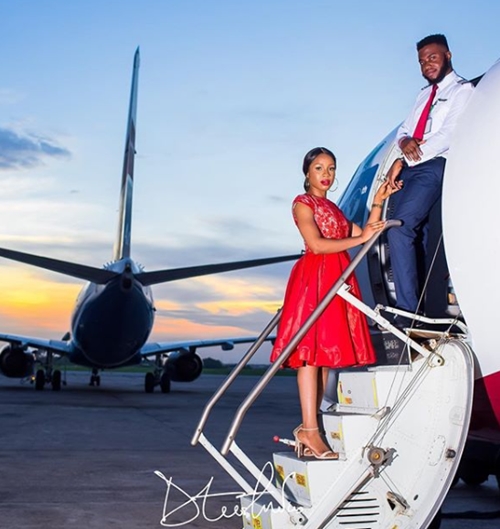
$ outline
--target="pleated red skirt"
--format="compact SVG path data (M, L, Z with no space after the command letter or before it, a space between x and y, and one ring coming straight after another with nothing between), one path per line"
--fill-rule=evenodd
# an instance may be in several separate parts
M366 318L362 313L339 296L335 296L333 300L302 340L287 360L283 363L283 367L297 368L306 365L334 368L371 364L375 362L376 357L372 344ZM277 336L270 360L275 361L303 324L349 264L350 260L347 252L317 255L307 251L298 261L293 268L288 282ZM350 293L361 299L360 290L356 279L353 274L346 282L351 286Z

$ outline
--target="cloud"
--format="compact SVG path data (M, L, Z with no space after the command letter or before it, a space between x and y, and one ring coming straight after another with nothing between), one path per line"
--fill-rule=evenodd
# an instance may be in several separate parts
M268 198L270 201L282 204L289 204L289 199L290 198L276 195L268 195L267 199Z
M0 170L5 169L15 169L36 167L42 164L45 158L68 158L71 154L69 150L57 145L53 139L33 134L22 134L7 128L0 127Z

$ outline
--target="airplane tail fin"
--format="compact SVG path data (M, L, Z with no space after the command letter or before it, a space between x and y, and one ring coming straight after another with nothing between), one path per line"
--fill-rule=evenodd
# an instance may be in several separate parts
M132 79L125 145L124 162L123 167L120 197L118 228L117 238L115 242L113 260L119 260L123 258L130 257L131 245L132 198L133 194L134 161L135 155L136 118L138 87L138 76L140 60L139 48L137 48L134 57Z

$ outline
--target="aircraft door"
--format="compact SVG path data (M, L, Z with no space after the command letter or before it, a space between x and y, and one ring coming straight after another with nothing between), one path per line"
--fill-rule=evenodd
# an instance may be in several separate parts
M456 317L459 313L459 308L456 302L449 276L442 237L441 218L441 200L431 211L427 230L418 242L420 246L418 253L421 257L419 264L422 290L425 286L425 305L427 315L433 317ZM391 165L400 153L395 144L396 128L380 143L360 165L338 202L339 206L348 218L357 224L362 225L366 222L375 191L385 179ZM387 237L384 233L368 253L366 262L361 264L357 272L357 277L361 287L364 301L373 306L377 304L396 306L396 296ZM383 218L394 218L390 199L383 212ZM425 261L424 244L428 249L429 259ZM432 269L427 279L427 272Z

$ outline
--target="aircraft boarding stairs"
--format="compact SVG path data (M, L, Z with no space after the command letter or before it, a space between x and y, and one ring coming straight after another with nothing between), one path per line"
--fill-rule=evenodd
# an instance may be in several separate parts
M243 529L284 529L293 528L316 529L404 529L429 527L451 485L465 443L471 411L474 368L472 351L464 339L466 328L460 321L421 319L427 323L452 323L462 328L464 335L454 336L444 332L424 331L404 333L391 325L379 312L381 308L372 309L350 294L344 282L379 236L378 233L365 245L277 360L267 371L238 408L221 451L217 450L202 432L212 409L278 323L280 312L276 315L207 404L191 443L200 443L232 477L241 488L241 516ZM339 373L338 402L321 414L325 436L332 449L340 454L339 460L318 460L311 457L298 458L292 450L274 453L273 462L260 470L236 443L236 435L246 412L335 295L340 295L392 334L405 345L398 363L362 368L350 368ZM243 465L253 478L250 483L226 457L230 453ZM387 228L400 225L399 221L389 221Z

